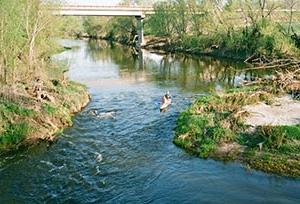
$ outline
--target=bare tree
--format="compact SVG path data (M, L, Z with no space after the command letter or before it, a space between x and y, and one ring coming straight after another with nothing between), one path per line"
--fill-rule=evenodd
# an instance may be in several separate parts
M293 15L295 6L296 8L298 1L299 0L285 0L285 3L288 10L289 8L289 19L288 30L288 34L290 34L291 29L292 25Z

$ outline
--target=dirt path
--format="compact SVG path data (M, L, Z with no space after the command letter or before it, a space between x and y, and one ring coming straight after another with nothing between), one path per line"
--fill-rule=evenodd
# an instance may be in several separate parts
M276 98L274 103L271 105L267 105L263 103L261 103L253 105L245 106L244 109L250 113L249 117L246 118L245 121L246 124L254 126L265 125L293 125L300 124L300 102L298 101L293 100L292 98L288 96L283 96L285 97Z

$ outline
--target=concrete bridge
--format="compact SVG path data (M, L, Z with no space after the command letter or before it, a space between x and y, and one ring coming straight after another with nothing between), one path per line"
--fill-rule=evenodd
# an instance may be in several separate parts
M132 16L136 17L137 21L138 41L139 46L142 46L144 42L143 25L143 19L148 15L154 14L154 9L151 7L140 7L118 6L94 6L74 5L64 5L56 9L52 9L55 15L70 16L126 16Z

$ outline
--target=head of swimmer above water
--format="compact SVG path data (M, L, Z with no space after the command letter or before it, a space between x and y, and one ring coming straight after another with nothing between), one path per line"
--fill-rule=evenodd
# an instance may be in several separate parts
M167 91L165 95L165 98L170 99L171 99L171 96L169 91Z

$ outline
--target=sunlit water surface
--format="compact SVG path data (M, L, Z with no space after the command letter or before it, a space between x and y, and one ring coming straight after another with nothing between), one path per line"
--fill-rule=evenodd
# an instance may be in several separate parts
M42 144L4 156L0 160L0 203L191 203L300 203L300 181L267 174L247 169L236 163L226 163L210 160L203 160L189 154L172 144L177 115L188 106L195 97L212 93L221 93L230 87L237 86L245 79L249 80L266 73L254 73L237 71L244 65L231 62L180 55L159 55L148 52L136 53L128 48L110 45L104 42L88 42L77 40L63 40L62 43L68 46L77 46L72 50L66 51L54 57L70 66L69 77L87 86L92 98L91 104L74 117L74 126L65 130L53 145ZM160 98L168 90L172 93L174 103L166 113L159 113Z

